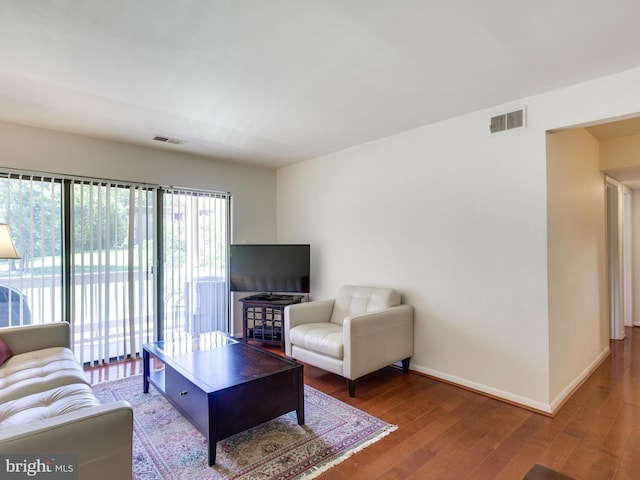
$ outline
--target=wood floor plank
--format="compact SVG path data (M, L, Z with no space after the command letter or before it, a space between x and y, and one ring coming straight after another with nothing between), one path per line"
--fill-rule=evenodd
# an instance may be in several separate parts
M639 416L638 407L624 403L610 430L607 434L600 448L600 451L594 463L603 467L608 466L610 471L606 476L612 476L619 465L626 450L630 440L634 432L638 427L638 420Z
M602 450L602 446L608 433L612 427L614 419L609 416L607 412L595 412L587 427L582 427L581 439L576 449L572 453L563 467L570 475L576 478L586 479L594 474L588 473L593 469L600 471L602 467L605 463L611 463L607 453ZM598 478L611 478L611 475L606 475ZM598 466L596 463L599 458L602 465ZM572 431L576 432L576 426L574 423Z
M494 409L489 405L484 405L482 410L477 410L459 421L430 442L427 447L432 455L426 463L423 459L415 459L410 479L420 479L425 478L424 472L428 471L430 476L434 478L455 464L491 429L492 423L496 421L497 417L492 415ZM482 421L477 420L482 417Z
M624 421L627 422L630 433L622 452L615 472L612 478L616 480L635 480L640 478L640 448L640 403L632 405L627 403L623 412ZM633 382L637 385L639 383Z
M513 426L521 416L522 412L514 410L510 412L506 412L499 407L494 406L490 414L484 419L475 422L463 436L456 440L456 445L454 449L448 448L441 453L439 466L435 463L425 465L421 470L416 472L412 478L418 479L427 478L432 478L440 480L459 480L473 474L473 470L495 452L496 448L504 442L511 434L513 430Z
M545 451L538 459L538 463L547 466L552 469L556 470L560 470L577 447L580 440L580 438L567 432L561 431L554 441L550 443Z
M430 442L444 434L452 426L438 422L438 415L433 416L429 413L407 424L406 428L402 428L357 455L353 457L354 461L343 467L349 478L379 478L382 473L396 476L402 473L406 477L423 463L434 456L434 452L430 451L428 446ZM394 457L394 462L388 461ZM379 448L383 453L378 452Z

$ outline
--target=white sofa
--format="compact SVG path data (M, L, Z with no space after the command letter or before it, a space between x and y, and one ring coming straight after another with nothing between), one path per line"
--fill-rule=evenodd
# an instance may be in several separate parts
M44 455L56 454L77 455L79 478L95 480L132 479L132 451L133 411L130 405L123 401L102 405L93 393L83 369L70 349L70 327L65 321L48 324L0 328L0 337L10 348L13 355L0 366L0 453Z
M350 397L355 395L355 381L366 375L401 360L404 372L408 371L410 358L413 354L414 342L413 306L401 304L401 294L390 288L344 285L335 299L290 305L284 309L285 351L288 356L347 378Z

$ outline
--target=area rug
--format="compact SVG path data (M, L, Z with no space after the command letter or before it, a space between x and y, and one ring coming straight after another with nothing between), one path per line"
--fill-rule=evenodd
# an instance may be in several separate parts
M345 459L382 438L397 428L325 394L305 385L305 425L298 426L295 411L218 442L216 464L209 468L206 439L152 387L149 394L142 394L142 376L135 376L93 386L102 404L122 399L130 402L134 407L133 480L182 479L186 480L225 479L243 480L308 479L314 478Z

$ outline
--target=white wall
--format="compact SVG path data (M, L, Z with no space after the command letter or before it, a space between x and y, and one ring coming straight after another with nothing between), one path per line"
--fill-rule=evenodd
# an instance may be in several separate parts
M415 305L415 352L411 368L547 412L558 399L552 396L550 368L560 369L554 378L565 379L575 374L576 367L550 363L550 335L565 335L549 329L547 245L546 131L640 112L640 68L417 129L278 170L278 241L303 241L312 243L312 298L330 298L341 284L349 282L393 286L403 291L406 302ZM526 104L528 116L528 129L488 135L489 115ZM585 369L597 357L596 351L590 359L579 366ZM581 342L580 338L561 338L553 341ZM553 384L554 393L565 386Z
M609 342L606 241L606 201L604 175L600 171L599 142L584 129L575 129L547 135L548 252L549 284L550 397L554 408L578 385L609 352Z
M232 240L239 241L266 243L276 242L276 174L274 170L218 161L202 157L180 153L179 147L170 150L141 147L8 123L0 121L0 143L2 150L0 157L0 167L100 178L228 192L232 192ZM241 312L239 302L233 301L232 305L236 333L241 331Z
M488 132L488 114L480 112L364 145L278 171L278 241L309 241L312 246L312 297L330 298L344 282L392 286L403 292L405 302L415 306L416 346L411 368L523 403L530 402L543 409L548 392L548 334L547 327L545 162L535 162L537 149L544 160L544 143L537 146L526 130L491 136Z

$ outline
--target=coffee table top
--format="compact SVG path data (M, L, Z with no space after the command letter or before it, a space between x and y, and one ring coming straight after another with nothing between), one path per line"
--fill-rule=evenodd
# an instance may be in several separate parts
M210 332L204 334L143 345L144 349L167 365L173 368L203 391L209 393L217 391L251 381L286 370L303 367L297 362L260 349L238 340L221 332Z

